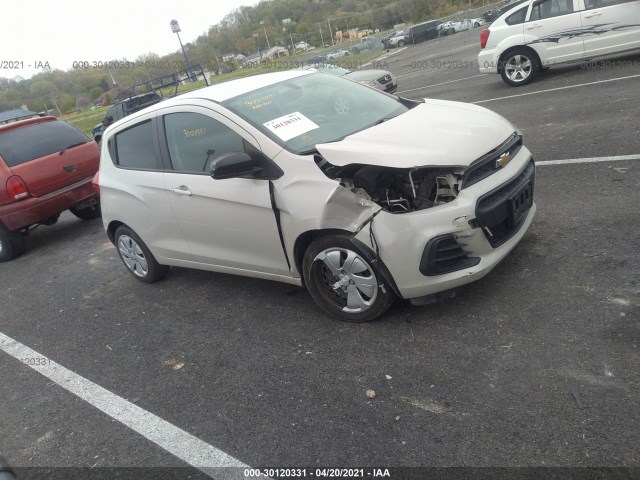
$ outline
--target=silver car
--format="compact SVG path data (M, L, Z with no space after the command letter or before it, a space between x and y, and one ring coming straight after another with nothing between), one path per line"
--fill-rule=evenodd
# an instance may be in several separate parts
M421 305L449 296L460 286L485 276L522 239L534 216L533 192L535 167L516 127L497 114L475 105L438 100L411 101L389 95L337 76L301 70L266 74L223 83L176 97L124 118L106 129L103 139L99 180L104 227L127 269L140 281L152 283L166 276L170 266L188 267L286 282L305 287L322 309L346 321L370 321L385 312L397 297Z

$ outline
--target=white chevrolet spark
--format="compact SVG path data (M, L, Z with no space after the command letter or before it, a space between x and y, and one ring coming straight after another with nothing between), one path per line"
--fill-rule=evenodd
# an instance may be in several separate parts
M290 71L255 76L209 87L162 102L117 122L104 133L99 178L104 227L126 267L139 280L150 283L163 278L171 266L189 267L305 285L316 302L326 311L347 321L366 322L382 314L398 296L419 305L450 296L455 288L483 277L521 240L533 218L534 163L516 128L496 113L474 105L438 100L414 101L395 97L340 77L308 71Z
M502 7L503 14L493 22L489 28L481 32L481 51L478 56L480 71L484 73L500 73L504 82L512 86L524 85L532 81L541 69L557 64L587 60L596 57L640 49L640 0L528 0L524 2L517 2L513 8Z

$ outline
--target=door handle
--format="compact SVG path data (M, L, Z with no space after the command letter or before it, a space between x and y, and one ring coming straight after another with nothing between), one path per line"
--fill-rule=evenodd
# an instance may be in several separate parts
M68 166L64 166L63 169L66 172L71 172L75 170L76 168L76 166L74 165L66 165Z
M590 18L602 15L602 13L598 11L594 12L592 12L588 14L585 14L585 18Z
M181 186L181 187L171 189L171 191L180 195L188 196L192 196L192 192L185 186Z
M539 24L532 24L526 28L529 30L536 29L536 28L540 28L542 26Z

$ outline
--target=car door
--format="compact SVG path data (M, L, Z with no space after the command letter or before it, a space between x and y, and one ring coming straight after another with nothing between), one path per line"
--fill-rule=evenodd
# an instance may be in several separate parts
M535 49L544 67L556 63L571 61L582 58L584 51L583 41L581 35L581 21L578 9L578 0L536 0L530 5L527 19L524 25L525 43Z
M583 7L581 12L581 20L584 33L583 37L586 57L601 55L640 48L640 0L581 0Z
M163 108L158 120L168 167L165 171L164 184L169 194L173 213L190 245L193 261L212 270L240 273L248 271L290 276L290 271L284 254L274 211L272 207L269 181L249 178L231 178L217 181L211 178L212 165L221 155L233 152L245 152L254 155L262 155L254 138L236 124L211 109L197 106Z
M188 261L191 256L188 244L171 210L170 199L164 186L164 166L162 162L155 123L155 112L151 112L122 126L109 138L106 149L103 147L100 182L102 211L108 212L107 216L125 224L135 231L149 248L160 263L173 264L173 260Z

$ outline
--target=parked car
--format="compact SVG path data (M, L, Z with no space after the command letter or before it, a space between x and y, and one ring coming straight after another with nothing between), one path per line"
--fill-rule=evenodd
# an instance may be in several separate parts
M498 73L507 85L518 86L530 83L542 69L558 64L581 61L598 56L640 49L640 0L629 1L621 0L528 0L509 9L491 24L489 28L481 32L481 51L478 56L481 73Z
M307 69L312 68L320 72L344 77L362 84L378 89L387 93L395 93L397 89L397 81L394 75L389 71L377 69L367 69L352 71L344 68L329 64L319 65L313 67L306 67Z
M99 161L99 150L97 144L79 130L51 116L28 119L0 126L0 233L0 261L8 261L20 255L25 249L24 233L30 228L38 224L49 225L56 223L60 214L68 209L77 217L86 220L100 216L99 201L91 182L98 169Z
M407 43L407 34L408 30L399 30L394 32L388 37L382 40L383 44L385 48L391 48L402 47Z
M399 297L420 305L452 295L453 289L483 277L522 239L534 216L533 190L535 170L533 160L515 126L497 114L476 105L433 99L415 101L394 97L337 76L301 70L292 70L239 79L181 95L127 117L108 129L103 140L99 180L105 229L130 274L147 284L164 278L170 266L195 268L304 285L321 308L343 320L359 322L377 318Z
M463 31L469 30L472 26L472 22L469 20L459 20L457 21L449 21L439 25L437 29L440 36L449 35Z
M338 51L333 51L326 55L326 60L334 60L338 58L341 58L345 56L349 56L350 54L351 53L347 50L336 50Z
M110 106L105 115L101 123L95 125L92 131L92 135L95 141L99 143L102 137L103 131L111 124L130 114L140 110L160 101L164 99L160 94L155 91L151 91L140 94L133 95Z
M381 39L371 36L361 37L360 43L352 46L350 50L352 55L357 55L366 51L371 51L382 50L383 47Z
M438 37L438 26L444 22L436 21L430 21L414 25L408 28L407 37L407 42L413 44L421 43L421 42L436 38Z
M485 19L483 17L479 17L470 20L473 28L476 28L486 24L487 23Z
M323 64L327 61L327 57L324 55L315 55L306 59L306 64L309 65Z

